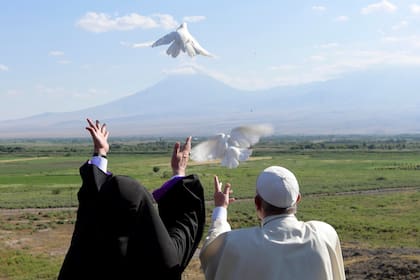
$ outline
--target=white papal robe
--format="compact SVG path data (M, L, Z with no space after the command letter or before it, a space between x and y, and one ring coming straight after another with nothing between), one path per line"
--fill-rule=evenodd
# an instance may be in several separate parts
M207 279L239 280L290 279L297 280L301 279L306 280L328 279L335 280L345 279L343 260L339 238L334 228L325 222L315 221L304 222L298 221L294 214L277 215L268 217L263 220L260 227L231 230L225 214L213 220L200 254L201 265Z

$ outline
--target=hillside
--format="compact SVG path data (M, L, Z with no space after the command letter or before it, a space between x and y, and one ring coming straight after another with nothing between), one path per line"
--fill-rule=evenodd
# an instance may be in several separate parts
M84 135L85 118L90 117L107 122L113 134L122 136L137 135L150 136L207 135L226 130L238 125L253 123L270 123L274 125L276 134L377 134L416 133L420 131L420 78L420 69L405 68L351 74L332 80L295 86L279 87L265 90L245 91L232 88L212 78L202 75L170 76L151 87L107 104L73 112L53 113L45 113L27 118L0 122L0 137L64 137Z

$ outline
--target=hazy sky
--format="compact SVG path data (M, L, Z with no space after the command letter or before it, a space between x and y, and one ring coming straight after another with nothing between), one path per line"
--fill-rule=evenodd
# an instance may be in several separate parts
M348 72L399 65L420 65L420 0L400 1L393 0L309 1L283 0L262 1L238 0L223 1L219 0L207 1L86 0L59 1L55 0L4 0L0 9L0 120L30 116L38 113L72 111L102 104L134 93L152 85L172 73L203 73L216 78L234 87L244 89L255 89L329 79ZM217 58L200 57L190 58L185 53L174 59L165 54L167 45L156 48L142 47L144 43L151 42L173 30L183 21L188 22L189 30L206 50L214 54Z

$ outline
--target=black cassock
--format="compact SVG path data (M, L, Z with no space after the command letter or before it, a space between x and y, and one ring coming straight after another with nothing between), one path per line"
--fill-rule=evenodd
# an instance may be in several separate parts
M175 184L158 202L158 212L153 203L153 199L150 193L134 179L126 176L114 176L105 174L97 166L86 163L80 169L80 174L83 182L78 194L79 205L77 213L77 218L70 246L58 276L59 280L70 279L74 280L81 279L181 279L181 274L191 259L202 237L205 218L204 198L202 186L197 176L191 175L178 180Z

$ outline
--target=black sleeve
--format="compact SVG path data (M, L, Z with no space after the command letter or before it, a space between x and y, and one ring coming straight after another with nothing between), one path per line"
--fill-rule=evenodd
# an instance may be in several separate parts
M73 279L81 279L85 276L89 278L89 274L84 274L92 265L92 261L97 253L95 246L96 233L98 228L98 187L106 182L109 177L95 166L86 163L79 168L82 184L77 194L79 203L76 220L69 249L66 254L58 276L58 280Z
M204 192L200 181L196 175L190 175L177 182L158 202L159 214L168 231L176 249L180 265L181 271L185 269L195 252L202 237L204 228L205 218Z
M108 205L114 205L114 208L107 207L108 224L110 222L114 225L110 232L115 231L115 236L122 237L126 237L125 249L123 250L126 272L130 279L144 275L154 275L155 279L180 279L181 272L179 268L179 263L173 242L153 203L153 199L150 193L141 185L136 181L129 177L123 176L113 176L112 183L113 188L108 190L105 185L103 189L104 193L109 191L111 193L105 196L109 200L113 200L118 196L118 202L111 203L104 200L104 208Z
M153 275L150 279L181 279L181 274L191 259L202 237L205 217L204 208L204 198L202 186L196 176L189 176L178 182L159 202L157 211L151 194L137 181L127 176L109 176L93 165L85 164L80 169L80 174L83 182L78 194L79 204L76 223L70 247L63 263L58 279L131 279L146 278Z

